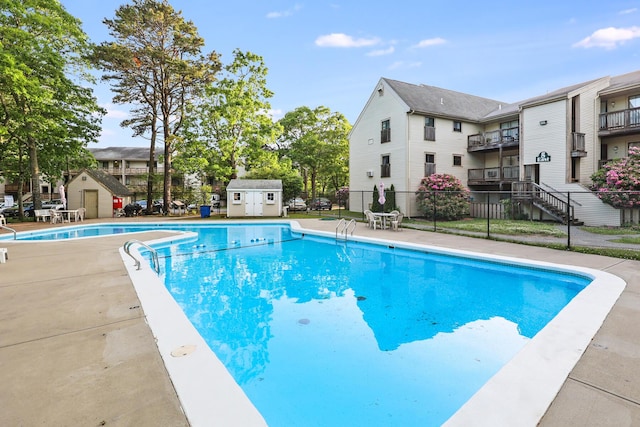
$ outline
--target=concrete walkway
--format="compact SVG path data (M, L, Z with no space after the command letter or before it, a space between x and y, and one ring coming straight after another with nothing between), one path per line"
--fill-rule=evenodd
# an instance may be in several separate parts
M9 248L9 262L0 265L0 379L0 425L15 426L50 425L180 426L188 425L145 320L143 311L117 251L129 237L113 236L104 238L44 243L9 242L0 246ZM390 231L369 229L359 223L355 235L411 242L600 269L619 276L627 282L626 288L593 341L571 374L540 424L544 426L640 426L640 309L640 262L415 230ZM337 222L316 218L297 220L305 228L334 232ZM15 226L21 231L51 225L26 223ZM145 241L158 237L159 233L150 232L135 237ZM150 220L171 220L155 217Z

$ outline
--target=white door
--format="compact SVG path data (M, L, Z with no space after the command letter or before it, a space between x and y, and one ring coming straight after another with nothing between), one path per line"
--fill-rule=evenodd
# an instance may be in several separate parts
M245 193L245 216L263 216L263 192L255 192L249 191Z

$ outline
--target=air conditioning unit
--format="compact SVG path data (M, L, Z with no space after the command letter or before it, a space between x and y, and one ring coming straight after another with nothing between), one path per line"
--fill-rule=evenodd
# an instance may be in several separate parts
M373 177L374 175L374 174L373 170L368 170L367 172L367 176L369 177Z

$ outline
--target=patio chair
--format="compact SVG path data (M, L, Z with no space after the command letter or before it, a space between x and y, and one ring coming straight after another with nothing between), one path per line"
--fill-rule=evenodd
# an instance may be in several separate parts
M86 212L86 208L79 208L78 211L78 220L80 221L84 221L84 217Z
M374 216L373 212L369 210L365 210L364 212L366 216L367 222L367 226L370 228L377 229L379 226L382 230L382 219Z
M403 214L399 212L398 213L391 221L391 226L393 230L398 231L400 230L400 226L403 218Z
M63 219L62 213L54 209L52 209L51 211L50 209L51 223L54 224L55 224L59 222L62 223L64 222L64 217Z

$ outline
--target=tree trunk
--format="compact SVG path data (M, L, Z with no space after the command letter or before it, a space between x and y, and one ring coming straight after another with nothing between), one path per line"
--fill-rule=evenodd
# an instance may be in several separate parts
M42 208L39 180L40 174L39 169L37 151L36 142L33 137L29 136L28 141L28 145L30 166L31 184L30 189L32 193L32 200L34 204L34 209L40 209ZM20 217L24 216L23 215L22 206L20 206Z
M157 133L156 124L157 118L154 116L152 120L151 129L151 133L149 163L147 185L147 193L146 197L147 201L147 205L146 214L153 214L153 186L155 171L155 145L157 137Z

